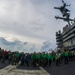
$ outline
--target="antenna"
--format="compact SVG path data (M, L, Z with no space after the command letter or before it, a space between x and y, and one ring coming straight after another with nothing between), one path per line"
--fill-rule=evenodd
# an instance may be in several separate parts
M67 22L69 26L71 25L70 22L73 21L74 21L74 19L70 19L70 10L66 7L69 6L70 6L70 4L68 5L63 1L65 0L62 0L63 5L59 7L54 7L54 9L56 9L60 10L60 11L62 15L62 17L56 16L54 17L57 19L61 19Z

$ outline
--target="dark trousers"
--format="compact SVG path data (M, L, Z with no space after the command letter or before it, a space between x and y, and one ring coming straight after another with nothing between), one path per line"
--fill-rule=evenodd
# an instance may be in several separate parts
M51 66L51 62L52 62L50 58L49 60L49 66Z
M59 59L56 59L56 65L57 67L59 63Z
M26 65L29 67L30 65L30 61L29 60L25 60Z
M24 61L25 60L21 59L21 65L24 65Z
M33 62L33 66L36 67L36 59L34 59Z
M65 56L65 64L68 64L68 56Z

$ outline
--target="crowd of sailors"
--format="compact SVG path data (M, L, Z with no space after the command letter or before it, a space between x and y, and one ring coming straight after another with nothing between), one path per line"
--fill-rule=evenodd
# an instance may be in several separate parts
M51 53L44 52L40 52L36 53L37 52L31 53L27 53L15 51L15 52L8 51L0 48L0 62L2 63L6 63L4 62L8 61L8 63L14 65L21 64L23 67L23 65L27 65L28 67L31 66L36 67L37 66L41 66L46 67L47 66L51 66L53 62L56 66L58 66L63 63L66 64L70 63L68 62L70 61L74 61L75 59L75 51L74 50L70 51L66 50L62 52L59 51L57 52L52 51Z

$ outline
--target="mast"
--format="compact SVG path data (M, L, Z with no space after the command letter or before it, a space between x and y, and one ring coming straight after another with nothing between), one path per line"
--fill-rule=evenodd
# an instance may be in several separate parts
M56 16L54 17L57 19L61 19L67 22L69 26L71 26L70 22L75 20L73 19L71 19L70 16L70 10L66 7L69 6L70 6L70 4L68 5L62 0L63 5L59 7L54 7L54 9L56 9L60 10L60 11L62 15L62 17Z

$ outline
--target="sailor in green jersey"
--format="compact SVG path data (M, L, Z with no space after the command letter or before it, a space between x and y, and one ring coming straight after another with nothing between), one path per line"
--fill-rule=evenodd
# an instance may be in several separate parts
M38 62L37 60L38 66L41 66L42 62L41 59L42 61L42 57L41 53L38 53L37 58Z
M61 62L63 60L64 56L64 52L61 52L60 57L61 55Z
M16 60L16 64L18 64L20 57L20 53L19 52L15 52Z
M48 58L47 60L48 56L48 53L46 53L46 61L45 66L49 65L48 64Z
M32 63L33 66L36 67L36 53L34 52L31 57Z
M31 57L32 60L35 60L36 58L36 53L34 52Z
M65 64L68 64L68 58L69 54L68 56L68 51L65 51L64 56L65 60Z
M44 53L42 53L42 64L43 62L42 66L46 66L47 64L47 55L44 51Z
M41 55L43 56L40 57L42 57L41 61L42 65L40 66L44 66L45 64L45 54L44 51Z
M56 66L58 66L60 61L60 53L56 53Z
M51 53L48 53L47 57L49 64L50 67L52 62L52 57Z
M72 51L69 51L69 61L72 61Z
M51 56L53 56L53 60L55 63L56 59L56 54L55 53Z

